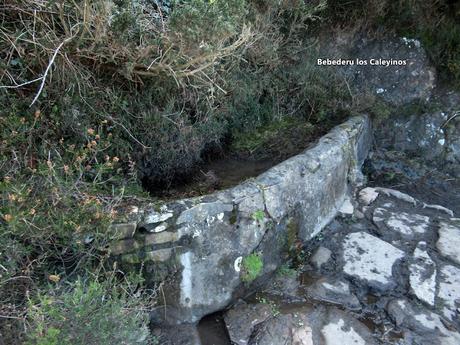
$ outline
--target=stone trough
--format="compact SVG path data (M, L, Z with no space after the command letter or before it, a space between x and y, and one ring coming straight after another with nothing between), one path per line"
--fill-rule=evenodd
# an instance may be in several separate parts
M161 282L162 305L157 307L152 313L153 322L164 324L195 323L206 315L222 309L243 295L277 269L285 260L290 249L299 241L305 243L319 233L337 214L341 208L346 210L349 205L348 199L353 186L362 182L361 167L370 149L372 133L370 119L366 116L357 116L336 127L320 139L316 145L270 169L262 174L230 189L199 197L168 202L164 204L153 203L134 208L123 223L113 224L110 230L118 232L120 240L110 246L111 255L126 271L142 269L148 284L155 286ZM260 261L259 267L246 267L248 255Z

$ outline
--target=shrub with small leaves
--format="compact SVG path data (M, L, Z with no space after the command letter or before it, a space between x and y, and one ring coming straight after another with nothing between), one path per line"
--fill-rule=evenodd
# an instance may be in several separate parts
M142 295L133 293L128 285L118 282L113 278L102 282L78 279L73 283L50 288L47 292L39 295L30 302L29 309L30 321L32 328L28 338L28 345L111 345L115 344L136 345L154 344L154 338L150 333L148 327L148 314L143 308Z

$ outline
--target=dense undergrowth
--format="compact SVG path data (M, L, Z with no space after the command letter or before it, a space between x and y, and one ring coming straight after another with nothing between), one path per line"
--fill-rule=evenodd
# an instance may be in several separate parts
M0 218L0 336L4 343L57 344L146 344L154 341L148 334L145 311L156 292L145 290L139 277L126 275L106 263L108 243L117 236L106 231L108 223L117 217L117 209L129 199L145 197L140 182L162 188L192 172L204 154L230 142L233 150L249 154L293 129L308 133L336 119L352 113L363 104L350 95L345 80L323 69L314 68L313 48L317 31L344 28L374 32L379 28L421 38L441 73L460 78L460 27L455 6L445 1L325 1L193 0L168 3L144 0L90 1L3 0L0 4L0 134ZM366 105L368 111L384 112L378 102Z

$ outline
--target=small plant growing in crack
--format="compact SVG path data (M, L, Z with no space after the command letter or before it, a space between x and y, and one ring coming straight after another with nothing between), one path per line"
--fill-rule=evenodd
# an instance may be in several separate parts
M259 303L268 305L270 307L272 316L275 317L279 315L281 313L279 307L276 302L266 298L267 297L258 297L256 298Z
M262 258L260 253L253 253L243 258L242 262L241 279L244 283L249 283L253 281L261 274L263 267L263 263Z
M278 277L287 277L292 278L297 276L298 274L298 273L295 269L291 268L288 264L285 264L278 268L278 269L276 273Z
M265 217L265 212L262 210L258 210L253 213L252 213L251 217L257 222L259 223L263 221Z

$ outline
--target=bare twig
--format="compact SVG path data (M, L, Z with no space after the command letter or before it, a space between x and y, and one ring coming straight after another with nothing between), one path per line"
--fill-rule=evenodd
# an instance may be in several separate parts
M118 125L124 129L130 137L145 149L149 149L152 147L147 146L142 143L131 134L131 133L124 125L117 121L111 116L107 116L110 120Z
M9 316L5 315L0 315L0 318L11 319L24 320L24 317Z
M43 89L46 79L47 76L51 67L52 66L57 55L62 46L73 38L75 36L72 36L67 38L63 41L60 44L56 49L42 77L42 81L40 85L39 89L37 93L29 107L30 107L36 102L40 95Z
M28 276L15 276L0 282L0 285L2 285L10 281L18 279L25 279L32 280L32 278Z
M37 78L33 80L25 82L21 84L15 85L2 85L1 84L0 89L6 88L4 89L12 89L19 88L26 85L30 84L43 79L43 75L42 77Z
M460 111L456 111L449 119L444 122L444 124L440 127L443 128L449 123L449 122L455 118L460 115Z

